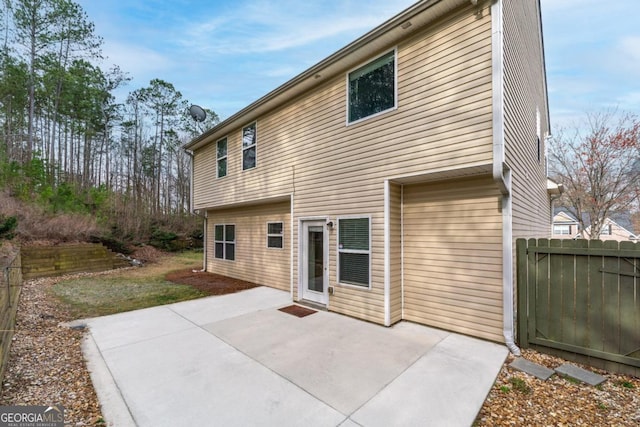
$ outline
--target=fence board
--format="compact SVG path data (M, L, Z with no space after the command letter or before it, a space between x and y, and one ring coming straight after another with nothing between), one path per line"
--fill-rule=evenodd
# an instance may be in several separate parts
M600 255L595 255L589 257L589 314L589 345L586 347L603 352L604 348L602 331L603 333L603 304L602 306L603 299L602 294L603 290L602 275L601 271L604 258ZM597 240L589 242L589 248L600 249L603 245L602 241Z
M575 256L575 344L584 347L589 347L589 310L584 308L589 308L589 258L585 256ZM588 240L581 239L574 242L577 248L588 248L589 244Z
M562 316L563 312L562 301L562 275L563 271L562 256L549 257L549 278L548 291L549 297L545 304L548 306L548 334L545 336L552 341L562 341ZM558 239L554 239L550 241L550 248L558 248L562 246L562 241ZM556 274L551 274L552 271Z
M620 347L619 338L620 317L619 312L620 307L619 302L620 293L619 282L619 274L614 272L619 272L620 264L619 266L620 257L604 257L602 274L603 278L603 305L604 309L603 316L603 348L605 352L614 354L619 352ZM604 241L605 249L613 249L618 247L618 241Z
M575 304L575 269L574 264L576 256L569 254L559 255L561 262L561 305L562 309L561 314L561 335L560 340L569 344L576 345L576 336L575 332L576 324L575 313L576 309ZM569 242L566 240L560 240L560 242Z
M536 326L535 337L539 334L543 337L548 338L549 336L549 311L550 289L549 277L548 273L549 269L549 256L545 254L536 254L536 260L537 264L536 275L538 287L536 288L537 292L535 301L537 302L536 311ZM544 240L537 243L541 247L549 246L549 241Z

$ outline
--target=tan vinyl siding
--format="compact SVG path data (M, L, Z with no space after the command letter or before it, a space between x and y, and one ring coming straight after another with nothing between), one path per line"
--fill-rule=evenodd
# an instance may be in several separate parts
M265 205L259 205L240 208L208 212L207 225L207 271L248 281L255 283L288 291L290 287L290 202ZM214 258L214 228L216 224L230 224L235 225L236 242L235 247L235 260L231 261ZM267 248L267 222L282 222L284 227L283 242L283 249Z
M390 323L392 324L402 320L402 186L390 183L390 233L391 237L390 248L391 263L390 274L391 281L390 286Z
M501 197L492 180L488 177L428 184L408 185L404 187L403 232L404 246L404 318L415 322L496 341L503 341L502 332L502 214L499 208Z
M228 177L215 180L215 143L196 151L194 165L196 208L210 208L293 194L293 232L297 241L300 218L323 217L335 222L339 215L363 215L371 217L371 288L367 289L336 284L337 230L329 231L329 285L336 288L327 305L330 310L380 323L384 323L384 180L405 175L424 174L437 169L470 167L492 163L491 20L487 10L477 15L474 8L468 6L397 45L398 105L396 110L346 126L346 70L304 95L257 119L257 167L250 171L241 171L240 128L228 134ZM294 241L293 255L294 298L298 298L298 267L299 247ZM398 290L394 275L392 303L394 320L398 319ZM368 59L373 59L395 47L389 46ZM393 268L396 272L398 259L394 258Z
M504 89L505 143L507 164L512 170L513 238L549 237L551 232L551 216L549 199L546 189L546 178L544 148L544 136L548 133L547 112L547 103L544 84L544 69L541 40L541 27L538 0L504 0ZM538 160L536 107L540 114L541 152L540 161Z

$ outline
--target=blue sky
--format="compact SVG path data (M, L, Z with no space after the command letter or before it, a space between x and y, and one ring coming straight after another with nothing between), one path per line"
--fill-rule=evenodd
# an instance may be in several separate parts
M172 84L191 102L213 110L223 119L249 104L411 5L415 0L367 0L365 9L361 0L238 0L232 1L152 0L78 0L95 24L97 33L104 38L105 69L116 63L133 78L124 92L147 86L152 78L164 79ZM542 0L542 6L549 95L552 125L569 125L580 120L585 113L614 108L640 114L640 29L636 0Z

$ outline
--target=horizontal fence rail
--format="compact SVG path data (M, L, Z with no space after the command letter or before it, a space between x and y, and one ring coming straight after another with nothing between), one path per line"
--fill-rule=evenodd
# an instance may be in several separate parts
M602 241L596 240L518 239L516 244L518 269L518 333L520 345L524 348L532 346L550 348L568 354L583 355L588 361L592 358L621 365L619 371L640 374L640 244L631 242Z

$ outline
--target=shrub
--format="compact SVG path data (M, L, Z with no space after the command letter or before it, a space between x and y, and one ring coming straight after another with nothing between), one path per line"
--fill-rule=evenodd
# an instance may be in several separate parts
M0 239L5 239L9 240L13 239L15 235L14 232L17 226L17 219L15 216L11 216L5 217L4 215L0 215Z

